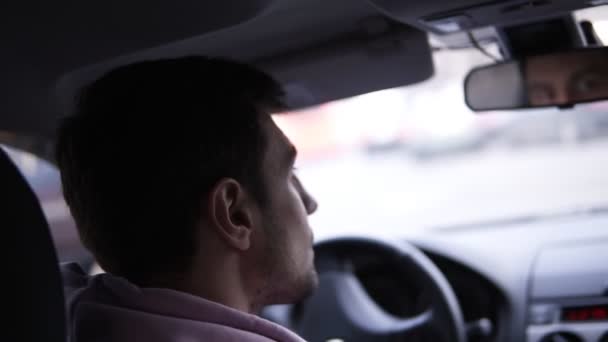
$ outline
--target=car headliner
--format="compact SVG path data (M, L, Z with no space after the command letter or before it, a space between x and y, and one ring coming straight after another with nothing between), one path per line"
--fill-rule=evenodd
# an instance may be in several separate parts
M253 63L274 74L287 88L294 106L302 107L376 90L419 82L429 78L433 72L428 41L420 29L433 31L432 27L423 25L421 19L440 13L465 12L473 16L479 15L473 9L482 4L483 19L475 18L473 28L562 14L585 5L576 0L554 0L540 10L535 8L514 13L498 13L509 1L487 3L481 0L429 0L423 1L369 0L248 0L201 1L183 0L178 2L146 1L123 1L85 2L69 1L51 2L27 0L3 3L1 23L5 46L0 57L1 78L0 83L0 132L51 140L58 118L69 112L78 89L112 67L137 60L198 54L224 56ZM33 151L45 155L44 150Z

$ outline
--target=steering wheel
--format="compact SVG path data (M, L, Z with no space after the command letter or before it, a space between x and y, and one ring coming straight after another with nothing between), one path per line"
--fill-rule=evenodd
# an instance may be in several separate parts
M465 342L465 326L460 308L453 290L443 275L430 259L418 249L405 241L393 242L374 238L351 237L326 240L315 245L315 262L319 276L319 287L312 296L290 309L288 326L309 342L341 341L400 341L422 336L422 340ZM358 268L362 267L360 260L362 256L371 256L377 260L395 265L390 269L396 272L390 276L400 276L417 285L425 294L426 299L417 313L410 317L398 317L388 313L375 302L357 276Z

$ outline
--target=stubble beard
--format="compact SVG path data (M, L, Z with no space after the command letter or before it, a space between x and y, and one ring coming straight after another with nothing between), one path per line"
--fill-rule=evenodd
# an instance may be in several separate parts
M285 245L279 242L284 241L284 234L279 226L275 224L273 220L268 220L269 224L267 228L271 236L273 236L278 243L270 243L266 246L264 268L264 279L266 279L266 284L264 287L266 305L283 304L293 304L311 295L318 286L319 278L312 260L309 267L305 272L294 273L294 270L298 270L298 262L292 258Z

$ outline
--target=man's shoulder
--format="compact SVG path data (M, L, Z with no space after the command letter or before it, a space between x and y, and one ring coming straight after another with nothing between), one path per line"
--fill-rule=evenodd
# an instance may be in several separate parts
M145 341L152 342L170 342L181 341L196 342L200 341L211 342L218 341L229 342L233 341L252 342L272 342L279 341L257 333L215 323L190 320L151 313L144 313L123 308L110 308L88 303L78 307L78 317L73 328L73 342L99 341L118 342ZM285 340L285 342L290 342L298 340Z
M303 342L298 336L286 329L269 321L197 297L167 289L155 289L139 288L124 279L107 274L89 276L77 264L67 264L61 266L67 303L71 342L104 341L118 342L139 340L153 342L196 341L293 342Z

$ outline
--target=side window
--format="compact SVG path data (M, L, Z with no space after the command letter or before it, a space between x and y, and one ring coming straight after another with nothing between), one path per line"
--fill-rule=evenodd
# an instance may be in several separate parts
M90 267L93 260L89 253L83 247L78 237L75 225L62 194L60 177L58 169L52 164L30 153L26 152L0 144L0 148L4 149L22 173L40 201L44 213L51 229L51 234L55 244L58 256L60 262L73 261L78 262L85 267Z

